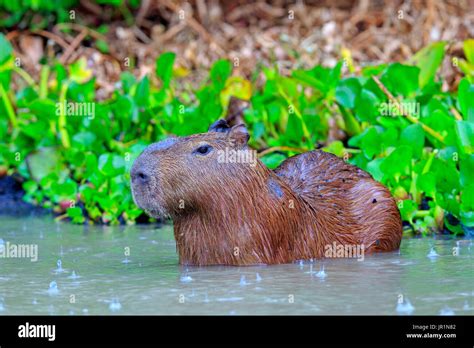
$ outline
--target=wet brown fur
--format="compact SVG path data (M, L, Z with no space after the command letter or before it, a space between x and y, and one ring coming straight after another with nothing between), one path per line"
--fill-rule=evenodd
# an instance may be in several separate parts
M175 138L167 143L148 147L135 162L132 171L132 188L135 202L153 216L169 215L174 220L174 231L180 263L194 265L240 265L289 263L296 260L324 257L325 247L335 242L344 245L364 245L366 252L397 250L401 242L402 226L399 211L387 188L374 180L369 174L333 155L322 151L312 151L289 158L274 171L270 170L260 161L253 167L247 163L218 163L216 151L228 149L246 149L248 136L244 127L234 126L229 132L210 132L182 138ZM138 171L146 171L152 178L145 188L133 181ZM213 146L213 151L204 157L192 152L204 143Z

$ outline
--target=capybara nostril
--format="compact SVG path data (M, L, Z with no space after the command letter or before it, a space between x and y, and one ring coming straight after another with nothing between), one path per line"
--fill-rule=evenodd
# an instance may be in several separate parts
M132 181L138 184L146 184L148 183L150 178L149 175L146 174L142 171L140 170L133 173L132 174Z

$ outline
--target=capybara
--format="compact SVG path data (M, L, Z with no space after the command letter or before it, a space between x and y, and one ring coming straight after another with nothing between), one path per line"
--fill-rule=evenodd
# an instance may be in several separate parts
M335 246L361 246L366 253L399 249L402 233L401 218L395 202L387 188L373 179L369 174L333 155L322 151L312 151L288 158L276 170L271 170L255 157L255 153L247 144L249 135L244 125L229 126L225 120L219 120L210 127L208 132L184 137L172 137L147 147L134 163L131 172L132 191L135 203L153 217L172 217L174 224L174 231L180 263L187 265L242 265L290 263L296 260L327 257L326 251Z

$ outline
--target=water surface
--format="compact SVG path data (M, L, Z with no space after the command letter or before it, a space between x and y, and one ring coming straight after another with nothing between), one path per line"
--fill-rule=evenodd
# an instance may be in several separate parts
M290 314L326 315L331 314L440 315L474 315L474 245L470 239L403 239L400 251L367 256L362 262L355 259L332 259L297 262L285 265L240 267L179 267L171 226L121 226L115 227L93 226L80 226L57 222L49 217L23 219L0 217L0 244L32 244L38 246L38 258L35 263L26 258L0 258L0 315L29 314L82 315L113 314L267 314L271 315Z

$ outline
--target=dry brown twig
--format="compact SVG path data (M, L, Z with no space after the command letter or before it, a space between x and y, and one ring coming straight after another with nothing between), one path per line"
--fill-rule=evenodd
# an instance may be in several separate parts
M63 64L67 63L69 58L71 55L78 47L84 38L87 36L88 30L84 29L74 38L72 42L61 57L59 61Z

